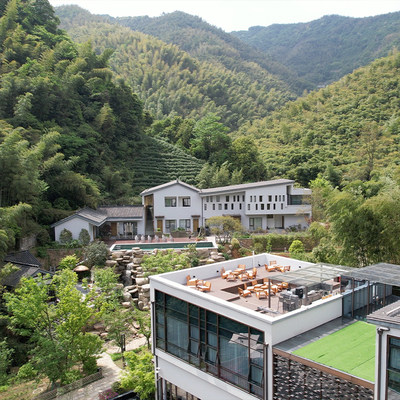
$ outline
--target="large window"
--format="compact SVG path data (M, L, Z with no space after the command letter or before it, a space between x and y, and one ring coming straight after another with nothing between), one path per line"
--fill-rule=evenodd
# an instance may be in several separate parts
M176 228L176 220L166 220L165 222L165 226L166 232L170 232L174 230L176 230L177 226Z
M177 206L176 201L176 197L165 197L165 207L175 207Z
M185 207L190 207L191 205L191 198L189 197L186 197L182 198L182 206Z
M190 230L191 226L191 222L190 219L180 219L179 222L179 228L182 228L186 230Z
M262 229L262 218L260 217L255 217L253 218L249 218L249 229L255 231L253 230Z
M264 375L263 367L264 363L264 333L248 326L163 293L156 290L155 298L156 330L156 346L161 349L195 366L203 371L211 374L223 380L231 383L262 399Z
M387 371L388 369L388 387L396 392L400 393L400 338L389 337L389 357Z

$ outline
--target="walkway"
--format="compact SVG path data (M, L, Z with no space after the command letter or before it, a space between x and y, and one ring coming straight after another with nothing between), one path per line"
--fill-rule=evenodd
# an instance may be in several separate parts
M98 360L98 366L102 368L103 372L103 378L90 384L61 396L56 397L59 400L99 400L99 393L110 388L113 383L118 380L118 378L122 370L113 362L110 356L107 352L104 352ZM146 339L144 337L131 341L126 345L128 351L146 344ZM120 348L114 347L110 347L106 350L110 353L118 352Z

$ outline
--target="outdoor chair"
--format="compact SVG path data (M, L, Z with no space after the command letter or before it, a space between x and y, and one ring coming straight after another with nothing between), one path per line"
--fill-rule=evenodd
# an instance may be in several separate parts
M187 275L186 279L187 281L187 286L196 288L198 281L197 279L193 279L189 276L191 275Z
M253 267L252 271L248 273L250 278L251 279L255 279L257 275L257 268L255 267Z
M231 271L226 277L226 280L229 281L236 281L237 277L236 279L235 273L234 275Z
M241 281L246 281L250 279L249 275L247 274L249 273L243 273L238 276Z
M197 287L199 291L206 292L210 291L211 289L211 282L207 281L204 281L203 284Z
M221 272L221 277L224 279L228 278L227 277L231 272L231 270L225 271L224 267L222 267Z
M257 298L260 299L267 298L268 296L266 292L264 291L257 291L256 294Z
M245 289L243 289L239 287L238 290L239 295L242 297L246 297L251 296L251 292L249 290Z

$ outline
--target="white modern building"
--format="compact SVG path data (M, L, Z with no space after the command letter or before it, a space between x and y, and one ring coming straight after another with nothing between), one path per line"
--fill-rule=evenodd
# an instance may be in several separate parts
M307 227L311 218L310 189L296 188L293 180L280 179L275 180L206 189L199 189L179 180L175 180L161 185L144 190L141 194L142 198L142 206L104 206L94 210L87 208L78 211L72 215L59 221L51 226L55 228L55 238L58 242L61 230L68 229L72 234L74 239L78 239L79 234L83 228L88 231L92 240L98 236L108 236L114 238L131 238L137 235L152 235L157 231L165 233L169 233L177 229L196 234L200 227L206 227L208 218L215 216L231 216L238 219L245 228L250 231L277 231L289 228L303 229Z
M274 180L206 189L199 189L177 180L145 190L141 193L146 217L146 233L150 233L154 228L167 233L178 227L196 233L200 226L207 226L207 219L214 216L231 216L238 219L248 231L285 229L291 227L302 229L307 227L311 218L310 189L295 188L293 180L280 179Z
M374 317L378 324L376 382L294 355L289 349L295 349L298 343L311 342L351 324L358 318L363 319L373 311L397 299L395 281L391 284L376 279L366 280L363 270L324 264L313 264L268 254L254 256L154 276L150 278L153 348L157 381L157 399L227 400L336 399L399 399L400 385L400 322L392 319L399 314L399 306L391 306L392 321L383 322L382 318ZM246 283L238 279L230 281L221 277L223 271L235 271L240 263L248 270L257 269L257 284L269 290L284 282L292 290L261 298L254 285L250 296L243 297L240 293ZM387 277L387 267L374 265L375 276ZM263 264L286 266L282 270L290 272L269 272ZM199 288L207 287L206 282L212 286L205 291ZM394 266L398 275L400 266Z

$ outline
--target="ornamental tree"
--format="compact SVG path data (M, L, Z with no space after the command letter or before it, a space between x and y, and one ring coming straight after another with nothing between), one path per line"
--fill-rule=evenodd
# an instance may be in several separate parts
M22 278L20 285L13 293L6 293L4 297L10 316L10 328L15 332L23 336L29 337L33 346L30 362L37 371L48 378L53 386L68 383L78 378L83 374L93 373L96 367L96 360L102 349L102 340L97 336L86 332L85 328L97 317L97 312L90 302L95 293L90 293L83 297L76 287L77 281L77 274L67 269L62 271L50 281L50 277Z

